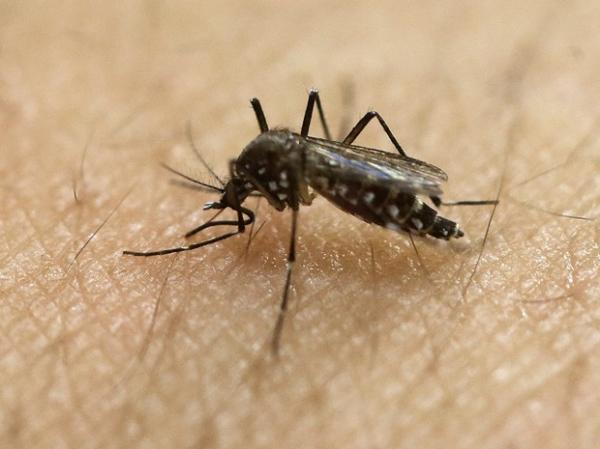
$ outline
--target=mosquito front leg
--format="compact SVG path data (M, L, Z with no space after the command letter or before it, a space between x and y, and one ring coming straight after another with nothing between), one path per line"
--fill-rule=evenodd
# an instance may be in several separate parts
M225 220L209 221L191 230L184 235L185 238L188 238L208 228L216 226L238 226L238 230L240 226L239 220L239 216L237 220ZM245 225L252 224L254 222L249 219L243 220Z
M387 135L393 144L396 149L402 156L406 156L406 154L386 123L379 113L375 111L368 112L361 118L343 141L344 144L351 144L359 135L373 118L376 117Z
M215 243L242 233L245 231L245 225L253 223L255 219L254 213L250 210L242 207L240 207L238 211L238 219L236 223L238 230L231 232L209 239L189 245L164 249L163 250L149 251L144 252L132 251L127 250L122 252L124 255L139 256L146 257L163 255L180 252L189 251ZM244 220L244 216L245 214L248 218Z
M153 251L141 252L124 250L122 255L140 256L144 257L157 256L180 252L188 251L215 243L222 240L229 238L240 233L239 231L235 231L221 235L217 237L193 244L185 246L175 247L161 250Z
M331 135L325 117L321 102L318 91L314 89L310 89L309 95L301 129L301 135L304 137L308 136L310 126L315 102L316 102L317 108L322 126L326 139L331 140Z

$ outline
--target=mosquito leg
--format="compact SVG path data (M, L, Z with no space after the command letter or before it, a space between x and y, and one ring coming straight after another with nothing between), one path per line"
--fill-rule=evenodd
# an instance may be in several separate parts
M185 238L188 238L198 233L207 228L217 226L239 226L239 220L218 220L216 221L210 221L203 224L191 230L184 235ZM254 222L247 218L244 222L245 226L253 223Z
M309 93L308 99L301 130L301 135L305 137L308 136L310 126L315 102L316 102L317 108L322 126L326 139L331 140L331 135L325 117L321 102L318 91L312 88Z
M245 251L244 257L247 257L249 250L253 237L255 222L253 222L250 227L250 229L247 243ZM256 206L253 213L257 214L260 206L261 200L260 196L256 202Z
M440 201L439 205L444 206L474 206L491 205L495 205L499 204L499 200L470 200L450 202L443 202L438 198Z
M440 197L436 196L429 196L434 205L438 208L442 206L475 206L492 205L496 205L500 202L496 200L469 200L449 202L444 202Z
M278 357L280 342L284 321L288 306L289 292L291 284L292 270L295 262L296 252L296 243L297 223L298 209L292 209L292 224L290 240L290 245L287 262L287 268L286 279L281 303L276 323L274 328L271 345L272 352L275 357Z
M143 252L133 251L123 251L124 255L140 256L145 257L156 256L193 250L231 237L243 233L245 230L245 226L254 222L255 217L254 213L250 210L240 206L237 211L238 215L238 220L235 224L239 227L236 231L231 232L209 239L189 245L160 250ZM245 214L248 218L244 220L244 216Z
M257 98L251 98L251 104L255 113L256 117L261 133L263 133L269 130L267 122L260 102Z
M132 251L123 251L123 255L139 256L146 257L163 255L180 252L188 251L205 246L209 245L236 235L240 233L239 229L238 231L227 233L214 238L209 239L204 241L189 245L185 246L175 247L161 250L153 251L142 252Z
M365 114L357 123L343 141L344 144L351 144L359 135L373 118L376 117L390 140L393 144L396 149L402 156L406 156L406 154L388 126L379 113L375 111L370 111Z

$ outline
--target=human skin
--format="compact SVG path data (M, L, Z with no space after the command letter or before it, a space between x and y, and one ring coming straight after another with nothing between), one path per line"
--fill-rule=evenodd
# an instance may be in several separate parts
M589 2L453 2L441 7L435 2L245 2L148 2L58 3L26 1L0 4L0 224L4 238L0 247L0 446L14 448L103 447L210 448L214 447L475 448L593 448L600 439L599 227L596 221L556 216L548 212L598 217L598 62L600 9ZM159 165L162 161L204 181L211 179L190 148L184 129L190 121L197 147L218 173L227 175L227 165L258 132L248 98L261 97L269 125L300 126L308 87L318 87L333 130L373 108L380 112L410 155L438 165L449 173L444 199L501 199L490 224L491 208L442 208L442 214L461 223L467 237L449 243L415 238L419 258L407 237L360 222L319 198L300 210L297 260L279 359L270 356L269 343L283 289L291 216L259 204L257 226L264 224L247 247L249 233L193 252L154 258L123 257L122 250L160 249L185 243L182 234L212 216L200 207L215 196L179 188ZM381 129L373 123L359 140L360 144L391 149Z

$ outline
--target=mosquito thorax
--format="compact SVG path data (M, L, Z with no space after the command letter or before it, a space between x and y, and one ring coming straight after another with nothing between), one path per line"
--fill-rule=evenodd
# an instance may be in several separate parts
M283 165L287 165L294 154L301 144L300 138L289 130L283 129L277 129L262 133L249 143L244 149L236 161L236 172L239 174L245 174L260 179L270 170L274 170Z
M276 129L262 133L246 146L235 163L235 171L236 175L248 181L265 196L271 205L278 210L283 210L288 205L293 207L297 206L297 201L290 200L296 197L296 190L301 177L303 145L301 138L287 129ZM291 180L296 179L296 184Z

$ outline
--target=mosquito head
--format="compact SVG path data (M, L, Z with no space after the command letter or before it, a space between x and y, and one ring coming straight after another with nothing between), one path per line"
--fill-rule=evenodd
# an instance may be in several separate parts
M217 201L210 201L204 204L203 210L214 209L221 209L230 208L238 210L253 189L252 185L244 181L238 177L234 177L226 183L223 189L221 198Z
M297 208L299 200L308 205L311 198L308 192L308 187L303 183L302 176L303 163L305 152L305 143L302 137L286 129L273 129L262 133L248 144L235 162L235 171L238 176L250 181L253 186L269 203L272 207L279 211L284 210L286 206Z

